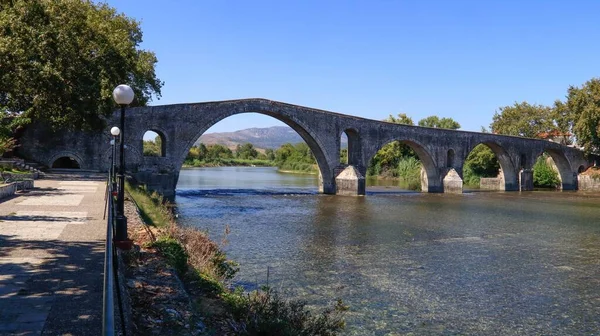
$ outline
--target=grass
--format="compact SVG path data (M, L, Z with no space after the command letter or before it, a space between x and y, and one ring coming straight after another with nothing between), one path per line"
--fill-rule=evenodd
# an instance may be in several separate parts
M138 208L143 221L148 225L159 228L168 228L172 221L173 221L171 212L164 204L163 198L156 192L149 194L146 190L136 187L135 187L128 183L126 183L125 189L134 200Z
M28 174L32 172L27 171L23 171L19 170L12 168L14 169L4 169L0 168L0 173L20 174Z

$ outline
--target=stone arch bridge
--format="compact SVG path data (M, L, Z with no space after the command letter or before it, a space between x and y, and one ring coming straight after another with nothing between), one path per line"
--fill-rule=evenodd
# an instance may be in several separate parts
M464 161L473 148L479 144L485 144L495 153L501 166L502 178L498 189L509 191L533 190L532 168L538 156L545 152L552 157L559 171L563 190L574 190L578 188L578 173L588 168L590 163L580 150L549 141L491 134L403 125L372 120L263 99L241 99L237 100L129 108L126 113L125 146L126 170L140 182L168 197L173 197L181 168L189 150L200 136L214 124L232 115L253 112L270 116L287 124L301 136L313 152L320 170L320 192L330 194L362 195L366 192L364 178L369 161L383 145L396 140L408 144L419 156L423 165L422 180L422 190L430 192L462 192L462 179ZM107 129L102 133L86 133L78 132L64 133L57 137L41 127L32 127L24 134L20 151L25 157L36 158L38 162L51 166L56 159L67 156L77 161L82 169L107 170L111 153L109 128L120 123L118 112L107 123ZM143 156L142 149L143 134L150 129L162 137L162 157ZM345 132L348 137L348 164L340 164L340 136Z

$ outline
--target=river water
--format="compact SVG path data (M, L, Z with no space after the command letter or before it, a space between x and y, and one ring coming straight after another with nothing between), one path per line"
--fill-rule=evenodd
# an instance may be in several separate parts
M458 335L600 335L600 195L571 192L536 191L532 192L466 192L460 195L419 193L383 186L368 188L366 197L346 197L317 194L317 176L278 173L274 168L223 167L181 170L176 197L180 223L206 229L217 242L223 238L226 225L231 229L225 251L242 266L235 283L250 289L267 284L281 290L289 297L301 298L317 308L340 298L351 307L346 317L348 335Z

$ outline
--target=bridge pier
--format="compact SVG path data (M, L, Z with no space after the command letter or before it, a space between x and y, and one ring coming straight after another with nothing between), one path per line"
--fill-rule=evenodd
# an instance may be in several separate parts
M358 196L365 195L366 185L365 178L364 174L359 169L352 165L349 165L344 169L336 175L335 182L336 190L335 194L340 195L354 196ZM341 168L335 170L337 172L341 170Z
M443 187L444 193L454 193L461 194L463 191L463 180L454 168L449 168L444 172L443 177L444 175L443 182Z
M578 190L578 174L577 172L573 172L572 175L572 179L569 184L567 181L562 181L561 179L561 189L564 190Z
M318 178L318 189L319 193L335 195L336 193L336 186L334 182L324 180L322 175L319 171Z
M531 169L522 169L519 173L519 181L520 191L532 191L533 189L533 170Z

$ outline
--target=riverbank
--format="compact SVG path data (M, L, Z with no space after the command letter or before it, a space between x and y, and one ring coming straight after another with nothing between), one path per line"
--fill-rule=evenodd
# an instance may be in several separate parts
M213 161L201 161L197 160L189 161L184 162L183 168L192 168L215 167L232 167L236 166L245 167L274 167L276 166L273 161L265 160L255 160L233 159L220 159Z
M188 169L193 168L205 168L228 167L270 167L277 168L277 171L281 173L292 174L308 174L315 175L319 173L316 167L308 169L291 169L287 167L278 167L273 161L259 160L239 160L235 159L233 160L225 160L217 162L198 162L195 164L184 164L182 168Z
M222 249L224 241L219 244L211 240L200 230L178 226L170 210L156 194L150 195L143 190L128 186L127 190L132 201L128 206L129 232L137 247L130 255L128 285L132 299L135 325L139 334L177 334L262 335L337 335L344 327L342 313L346 308L339 300L334 306L318 314L308 311L303 302L286 300L267 287L246 294L240 289L232 290L228 285L237 271L237 264L228 259Z

